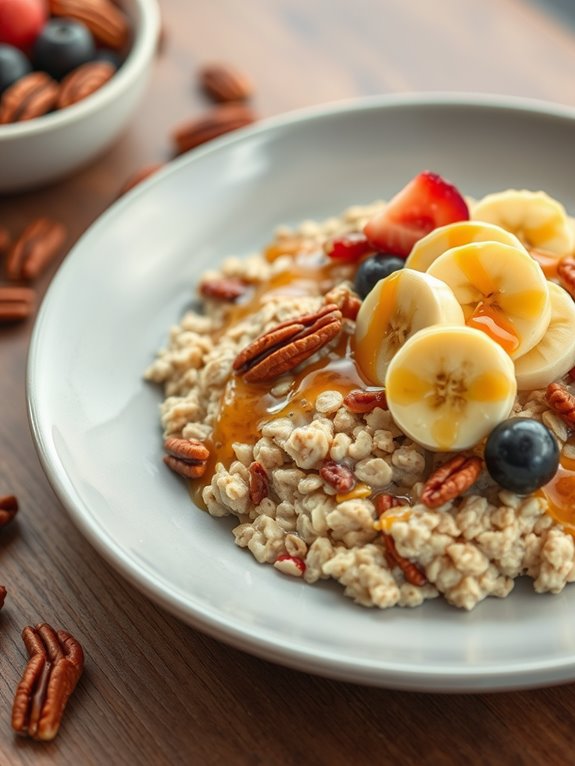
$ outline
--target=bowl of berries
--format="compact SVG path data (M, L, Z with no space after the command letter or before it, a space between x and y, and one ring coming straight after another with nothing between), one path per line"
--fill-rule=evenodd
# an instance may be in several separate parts
M0 193L9 193L37 187L58 180L92 160L114 140L126 125L142 97L151 67L159 33L159 12L156 0L0 0Z

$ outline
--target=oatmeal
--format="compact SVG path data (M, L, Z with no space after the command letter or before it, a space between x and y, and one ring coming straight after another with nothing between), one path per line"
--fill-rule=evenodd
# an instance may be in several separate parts
M521 574L532 579L535 591L557 593L575 578L575 398L570 372L575 364L575 305L569 291L573 291L575 228L560 204L541 192L505 191L472 203L439 177L423 172L390 202L349 208L339 217L280 230L262 254L226 260L218 270L204 274L198 287L203 311L186 313L145 375L164 389L161 417L169 467L191 481L196 502L214 516L235 516L234 540L260 563L272 564L280 575L302 578L309 583L331 578L342 584L344 594L365 607L415 606L440 595L457 608L470 609L487 596L506 597Z

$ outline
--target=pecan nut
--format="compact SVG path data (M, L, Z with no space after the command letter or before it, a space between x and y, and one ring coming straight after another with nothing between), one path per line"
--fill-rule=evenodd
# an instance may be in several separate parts
M216 101L221 102L243 101L250 97L253 91L253 87L251 82L247 76L231 65L223 63L206 64L200 71L199 76L200 83L206 93Z
M154 163L140 169L129 177L122 186L118 194L118 198L129 192L131 190L164 167L163 163Z
M233 364L234 371L242 376L246 382L252 383L269 381L293 369L322 348L341 332L342 324L341 312L336 306L329 304L313 314L301 316L282 323L257 338L238 354Z
M15 694L12 712L12 728L19 734L24 734L34 739L45 741L54 739L60 727L65 707L69 698L76 686L84 668L84 653L78 641L66 631L60 630L56 632L50 625L43 623L35 627L27 626L22 633L23 640L29 655L29 659Z
M17 513L19 509L17 498L12 495L0 497L0 528L5 526L11 522Z
M382 493L376 496L374 500L376 515L380 516L392 508L403 506L407 504L407 498L393 496L392 494Z
M49 7L52 15L66 17L82 22L88 28L99 43L115 50L119 50L125 47L128 43L130 35L130 26L126 15L110 0L49 0Z
M557 275L563 287L569 292L571 296L575 298L575 257L566 257L561 260L557 266Z
M2 609L3 605L4 605L7 594L7 590L4 585L0 585L0 609Z
M407 582L414 586L421 587L427 583L427 578L423 573L415 564L399 554L396 549L395 542L392 536L384 533L382 535L387 560L390 568L396 567L400 568Z
M255 116L251 110L241 104L226 104L214 108L204 116L187 122L181 125L174 131L172 136L177 154L181 154L220 136L251 124L255 121Z
M67 235L66 229L62 223L46 217L40 217L27 226L11 248L6 259L6 274L9 279L16 280L32 280L37 278L59 253Z
M0 324L9 323L25 320L31 316L34 310L35 304L35 291L29 288L24 288L11 286L0 287Z
M56 104L59 91L59 86L50 76L42 72L32 72L17 81L5 90L0 100L0 124L4 124L27 121L43 115L52 110Z
M269 481L267 473L265 469L261 463L254 461L249 465L249 493L251 502L255 506L259 505L269 494Z
M76 68L67 75L62 80L57 102L57 108L66 108L86 98L98 90L111 79L117 69L113 64L107 61L92 61Z
M209 279L202 282L199 288L199 292L204 297L224 301L233 301L242 296L246 293L248 286L245 282L239 279L231 277L225 277L216 279Z
M210 454L209 449L202 443L195 440L191 440L175 437L168 437L164 443L164 449L167 453L164 457L164 461L167 466L176 473L185 478L190 479L200 478L205 472L207 468L207 464Z
M462 455L456 455L441 466L429 477L424 486L421 497L421 502L430 508L436 508L459 496L475 483L483 467L481 458Z
M353 292L345 286L338 286L329 291L326 295L324 301L327 304L333 304L337 305L341 312L344 319L355 320L362 303L361 299Z
M354 487L356 483L356 479L351 469L344 465L336 463L335 461L328 461L319 469L319 475L327 484L336 490L337 494L345 494L351 491Z
M563 386L557 383L553 383L548 385L546 390L545 399L550 408L560 416L567 425L575 428L575 397Z
M371 412L376 408L387 409L387 402L386 395L384 390L372 391L357 389L348 393L344 398L343 404L345 408L354 413L359 414L363 414Z

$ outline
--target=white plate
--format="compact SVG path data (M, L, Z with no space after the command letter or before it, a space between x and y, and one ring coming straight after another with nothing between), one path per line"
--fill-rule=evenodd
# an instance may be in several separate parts
M41 459L53 487L79 527L100 553L145 594L195 627L248 652L296 668L341 679L398 688L439 691L509 689L575 680L575 584L557 596L538 596L524 582L505 600L488 599L469 615L435 600L413 610L366 610L351 603L334 584L307 585L261 565L232 542L231 521L214 519L193 507L182 482L163 467L158 413L159 391L142 381L142 373L189 301L200 272L228 254L244 254L267 243L276 224L336 214L349 205L391 195L422 169L434 169L472 196L510 187L544 189L575 211L575 188L569 163L575 138L575 112L561 107L489 97L426 96L354 102L279 118L193 153L119 202L90 229L67 259L53 283L39 315L31 347L28 388L31 423Z

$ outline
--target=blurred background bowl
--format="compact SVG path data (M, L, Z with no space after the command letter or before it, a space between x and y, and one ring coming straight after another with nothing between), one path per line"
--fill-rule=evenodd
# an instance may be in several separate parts
M86 164L107 147L121 132L133 114L143 94L150 72L157 46L160 26L160 16L157 0L123 0L122 6L132 22L134 35L131 49L126 61L110 81L88 98L72 106L29 121L0 126L0 193L10 193L34 188L57 180Z

